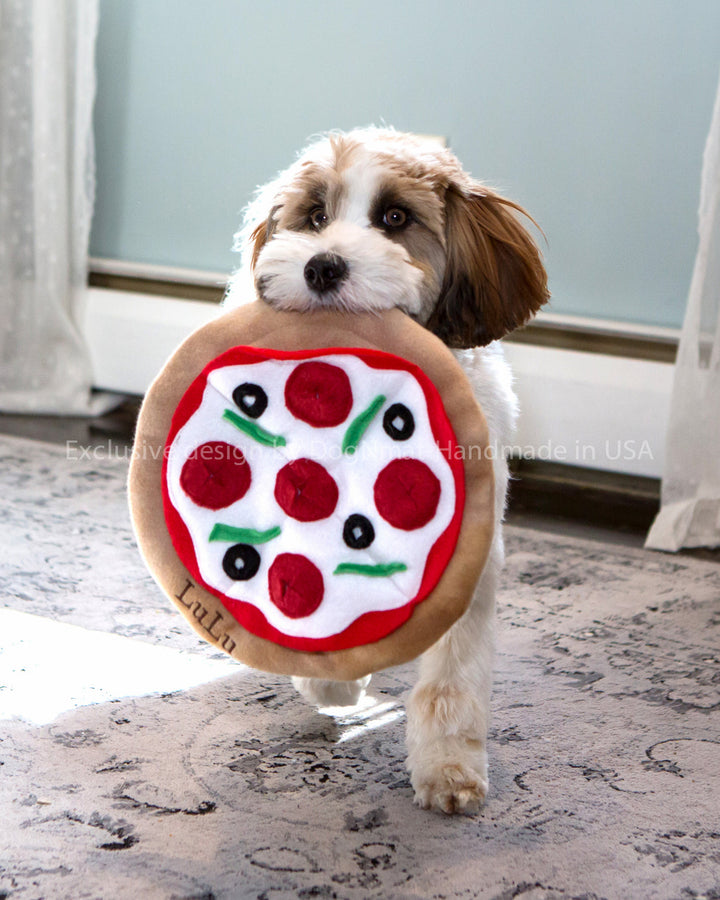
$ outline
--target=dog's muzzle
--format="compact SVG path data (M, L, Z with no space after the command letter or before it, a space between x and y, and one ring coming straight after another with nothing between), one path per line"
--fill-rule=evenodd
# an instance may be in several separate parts
M306 264L304 268L304 278L309 288L319 293L323 293L337 287L348 274L348 266L344 259L336 254L332 253L320 253L312 257Z

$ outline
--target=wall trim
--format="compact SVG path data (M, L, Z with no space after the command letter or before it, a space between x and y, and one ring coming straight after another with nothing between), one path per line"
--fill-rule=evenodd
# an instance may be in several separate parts
M184 267L170 266L97 257L91 257L88 262L90 277L98 276L128 278L128 279L213 287L223 290L228 280L228 273Z
M658 362L675 363L680 330L632 323L616 322L541 312L528 325L514 332L504 340L508 343L544 346L619 357L650 360Z
M672 363L675 359L680 330L643 324L568 315L542 311L525 328L519 329L505 340L511 343L525 343L621 357L626 357ZM208 271L100 258L90 258L89 286L98 288L219 304L224 297L229 274Z
M87 284L92 288L104 288L112 291L165 297L176 300L191 300L219 304L223 299L227 285L228 275L191 269L141 264L105 259L91 258Z
M658 478L662 473L673 370L669 360L599 352L596 344L592 351L516 340L505 340L506 354L512 366L522 412L513 455L529 459ZM84 329L90 348L96 388L142 395L171 353L192 331L215 318L221 311L219 304L193 299L96 287L87 288Z

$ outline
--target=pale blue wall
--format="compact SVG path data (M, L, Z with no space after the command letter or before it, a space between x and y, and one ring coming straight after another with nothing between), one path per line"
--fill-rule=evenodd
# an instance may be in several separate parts
M255 188L288 163L310 135L324 129L385 122L402 129L445 135L468 169L526 205L545 229L554 311L667 325L680 325L696 247L696 213L702 153L720 69L720 0L358 0L102 0L98 57L99 79L96 115L98 190L91 249L92 255L229 272L238 262L230 248L241 210Z

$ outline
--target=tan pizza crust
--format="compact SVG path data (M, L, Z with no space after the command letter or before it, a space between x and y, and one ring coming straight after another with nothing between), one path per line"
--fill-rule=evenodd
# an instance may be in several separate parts
M461 367L443 343L400 311L361 315L322 310L310 313L280 312L259 301L224 314L191 335L170 358L147 392L139 417L129 477L129 503L137 540L147 566L160 586L201 636L241 662L264 671L347 681L413 659L430 647L466 611L489 552L493 529L493 477L486 422ZM177 557L164 518L161 484L163 453L174 410L190 384L215 357L238 344L283 350L353 347L373 348L396 354L420 366L437 387L463 453L466 491L465 507L456 550L435 589L414 610L408 621L389 635L373 643L331 652L302 652L277 645L245 630L225 609L220 600L197 584Z

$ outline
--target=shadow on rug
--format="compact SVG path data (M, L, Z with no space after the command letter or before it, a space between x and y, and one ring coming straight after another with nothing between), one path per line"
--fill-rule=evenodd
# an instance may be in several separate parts
M509 527L508 560L499 597L498 644L490 753L491 787L486 806L477 818L452 818L415 809L403 756L403 697L412 685L413 665L376 675L367 704L332 716L309 708L283 678L247 670L196 638L142 568L130 531L124 492L127 461L109 446L94 453L0 437L2 622L0 629L0 780L0 898L251 898L281 900L293 898L517 898L720 898L720 640L720 566Z

